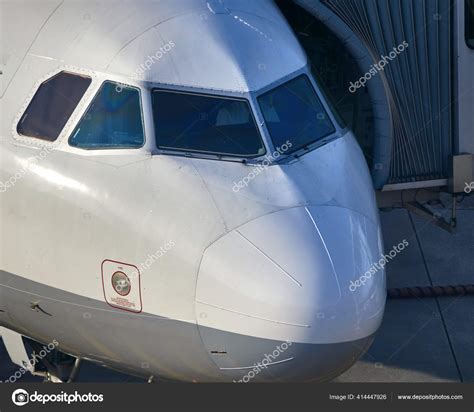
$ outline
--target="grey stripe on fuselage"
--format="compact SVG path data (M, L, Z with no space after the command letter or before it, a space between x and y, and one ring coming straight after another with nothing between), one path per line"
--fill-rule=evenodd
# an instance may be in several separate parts
M100 361L112 367L142 376L162 374L174 379L183 379L189 374L195 374L196 379L203 378L203 372L207 375L218 371L204 349L196 324L179 321L145 313L138 314L112 308L106 303L47 286L0 270L0 310L5 310L0 315L0 323L36 340L47 344L55 338L60 344L60 349L68 353ZM31 309L31 302L36 302L41 310L35 311Z
M152 375L171 379L191 381L238 381L253 371L252 380L327 380L349 367L366 348L371 341L371 337L357 341L324 345L293 343L284 346L282 342L237 334L205 327L198 328L196 324L145 313L138 314L115 309L102 302L41 284L0 270L0 325L4 326L45 344L57 340L61 350L67 353L100 362L109 367L128 373L145 377ZM334 359L338 359L338 367L334 369ZM36 304L39 309L32 309L32 304Z

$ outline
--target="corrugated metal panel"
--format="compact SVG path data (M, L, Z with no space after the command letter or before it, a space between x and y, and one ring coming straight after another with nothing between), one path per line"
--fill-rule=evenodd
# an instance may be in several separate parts
M406 41L409 46L385 66L382 76L385 76L392 115L393 129L389 179L386 183L396 183L445 178L448 174L449 159L452 149L452 127L451 104L452 100L451 71L452 64L451 17L453 4L452 0L321 0L320 5L328 8L349 26L358 36L367 48L375 63L387 55L396 47Z

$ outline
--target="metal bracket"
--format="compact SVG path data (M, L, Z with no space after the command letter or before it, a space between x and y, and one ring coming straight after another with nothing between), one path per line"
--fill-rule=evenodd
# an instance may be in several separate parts
M432 223L450 233L454 233L456 231L456 227L455 202L455 198L453 197L454 200L452 217L449 222L444 219L439 213L434 213L426 207L420 203L416 201L410 202L405 203L405 207L410 211L424 219L432 221Z

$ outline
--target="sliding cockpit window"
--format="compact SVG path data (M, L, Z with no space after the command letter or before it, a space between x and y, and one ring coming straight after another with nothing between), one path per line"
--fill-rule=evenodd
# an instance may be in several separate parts
M144 133L139 89L109 81L105 81L101 87L85 114L70 137L69 142L70 146L88 150L141 148L144 144Z
M19 135L36 138L52 142L58 138L61 132L91 83L91 78L89 77L67 72L61 72L42 83L36 92L19 122L17 126L17 132Z
M248 101L241 99L154 89L152 93L152 103L157 145L159 149L189 153L196 153L226 157L252 158L261 156L266 153L265 146L258 130Z
M291 149L286 154L293 153L314 143L334 133L336 130L324 107L318 97L310 81L306 75L302 75L269 91L258 97L258 101L273 143L276 148L282 147L286 143L291 142Z

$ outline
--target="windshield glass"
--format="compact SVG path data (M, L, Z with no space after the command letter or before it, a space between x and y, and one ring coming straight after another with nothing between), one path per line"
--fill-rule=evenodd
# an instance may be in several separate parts
M157 145L160 149L218 155L249 158L263 155L266 151L258 130L248 102L242 99L160 90L154 89L152 93L152 102Z
M290 154L315 142L335 132L334 126L327 114L307 76L302 75L258 97L258 101L275 148L279 148L287 142L291 142L291 149L285 153Z

